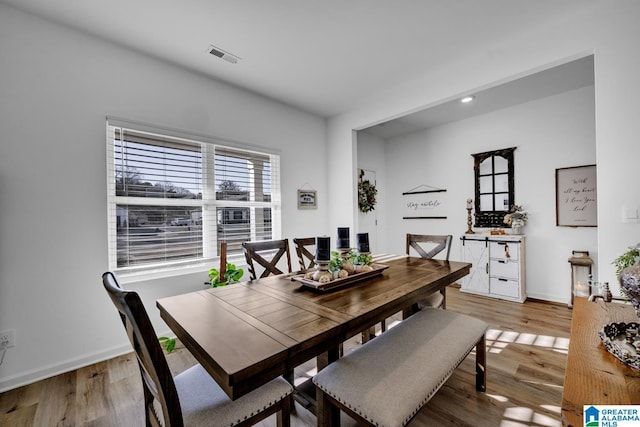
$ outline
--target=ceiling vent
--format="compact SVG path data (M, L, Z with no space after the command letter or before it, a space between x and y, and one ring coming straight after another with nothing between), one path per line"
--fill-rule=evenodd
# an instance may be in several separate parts
M241 59L241 58L212 45L210 45L208 49L208 51L210 54L222 59L230 63L235 64Z

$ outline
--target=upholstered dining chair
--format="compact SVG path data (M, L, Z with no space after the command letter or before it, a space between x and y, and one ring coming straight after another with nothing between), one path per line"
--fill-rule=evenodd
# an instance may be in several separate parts
M408 233L406 236L406 255L410 255L411 249L418 253L420 257L428 259L437 257L448 261L451 247L452 235L421 235ZM446 308L445 291L435 292L419 303L419 307L424 307L429 306L437 308Z
M146 426L194 426L198 425L243 426L252 425L277 412L277 426L290 427L290 417L292 386L282 377L277 378L236 400L231 400L202 366L198 364L173 377L153 327L139 295L135 292L122 289L113 273L107 272L102 275L103 284L117 309L137 358L143 385Z
M315 248L316 242L315 237L310 237L308 238L294 238L293 240L298 258L299 264L301 270L305 270L313 268L316 264L315 263L315 256L313 248Z
M283 274L284 272L279 269L277 264L285 254L289 274L292 270L291 261L288 239L279 240L272 240L245 242L242 245L244 253L251 279L263 278L273 274ZM255 264L259 264L265 270L258 276Z

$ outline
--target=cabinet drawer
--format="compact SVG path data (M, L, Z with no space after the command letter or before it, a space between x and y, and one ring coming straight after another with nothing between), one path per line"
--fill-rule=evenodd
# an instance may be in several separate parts
M519 282L514 280L503 279L491 277L490 280L490 293L514 298L519 298Z
M490 244L490 258L508 260L506 259L515 260L519 260L519 247L521 245L517 242L501 242L491 241Z
M517 280L519 279L519 264L518 262L502 260L491 259L489 267L490 267L489 273L492 277L495 276L505 278L509 278Z

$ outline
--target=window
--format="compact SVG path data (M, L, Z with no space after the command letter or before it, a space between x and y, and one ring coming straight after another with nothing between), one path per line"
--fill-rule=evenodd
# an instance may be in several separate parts
M219 256L220 242L226 241L229 255L241 253L243 241L273 239L279 233L280 192L279 181L279 155L229 146L220 141L202 137L194 137L173 131L157 131L146 126L120 126L109 120L107 125L108 175L109 264L111 269L122 271L148 270L209 262ZM274 220L279 224L274 237Z
M475 196L475 227L504 227L503 219L514 202L514 166L513 157L515 147L506 149L474 154Z

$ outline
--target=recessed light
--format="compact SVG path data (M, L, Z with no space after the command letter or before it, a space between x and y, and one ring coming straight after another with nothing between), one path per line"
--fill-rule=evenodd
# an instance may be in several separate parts
M475 98L475 96L471 95L473 96L467 96L461 99L462 104L463 103L467 103L472 102Z

